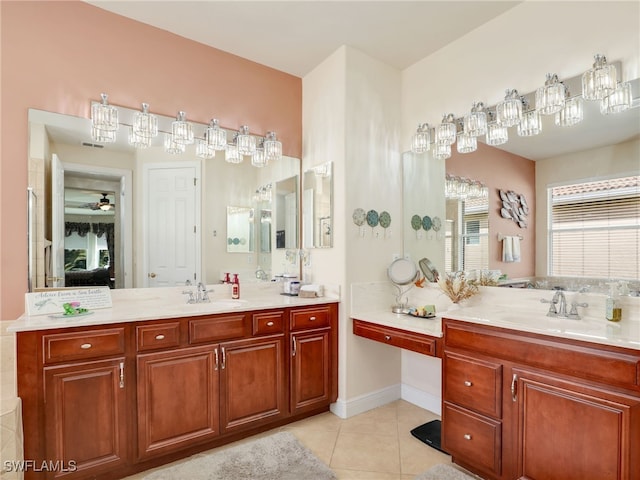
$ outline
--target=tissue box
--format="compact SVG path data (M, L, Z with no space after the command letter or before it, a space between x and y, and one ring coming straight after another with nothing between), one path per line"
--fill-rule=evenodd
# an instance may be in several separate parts
M317 293L315 291L307 290L302 290L302 288L299 292L298 296L301 298L313 298L317 297Z

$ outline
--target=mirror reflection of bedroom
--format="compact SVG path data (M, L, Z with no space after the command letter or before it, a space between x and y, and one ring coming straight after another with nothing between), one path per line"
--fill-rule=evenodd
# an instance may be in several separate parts
M116 271L115 267L116 249L114 232L117 212L116 191L118 187L117 183L102 179L89 178L67 172L65 176L64 201L64 285L68 287L91 286L108 286L114 289L116 278Z

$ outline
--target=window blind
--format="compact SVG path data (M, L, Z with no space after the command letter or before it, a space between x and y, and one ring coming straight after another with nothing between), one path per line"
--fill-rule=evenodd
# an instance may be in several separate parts
M550 213L551 223L549 233L549 274L555 276L567 276L635 279L640 278L640 175L550 188Z

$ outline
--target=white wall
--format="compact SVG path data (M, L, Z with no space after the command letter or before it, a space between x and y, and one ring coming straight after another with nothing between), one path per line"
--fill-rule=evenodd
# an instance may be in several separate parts
M586 182L630 175L638 175L640 171L640 139L630 141L610 146L553 157L536 162L536 276L547 276L548 249L547 226L548 195L547 187L578 182Z

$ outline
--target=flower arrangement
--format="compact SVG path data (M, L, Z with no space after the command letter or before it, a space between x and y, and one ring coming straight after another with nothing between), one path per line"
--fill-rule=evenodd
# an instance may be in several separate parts
M454 273L452 274L447 274L443 276L438 280L438 284L445 294L450 298L453 303L458 303L473 296L478 293L478 287L475 281L466 279L464 273Z

